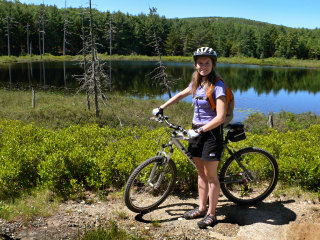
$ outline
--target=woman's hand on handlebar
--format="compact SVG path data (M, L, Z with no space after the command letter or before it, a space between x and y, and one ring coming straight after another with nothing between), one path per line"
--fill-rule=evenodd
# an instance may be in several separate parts
M190 139L195 138L199 136L199 133L193 129L191 129L187 131L187 133Z
M157 108L156 108L152 110L152 114L155 116L163 115L163 109L159 107Z

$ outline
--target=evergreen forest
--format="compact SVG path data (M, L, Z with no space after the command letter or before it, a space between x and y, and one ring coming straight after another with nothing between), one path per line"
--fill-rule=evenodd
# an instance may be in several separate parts
M199 46L209 46L215 49L219 56L227 57L234 56L241 56L252 57L260 59L272 57L303 59L320 59L320 29L291 28L283 26L239 18L206 17L201 18L168 19L156 13L133 15L116 12L104 12L94 9L93 14L95 40L98 45L98 52L110 54L110 43L112 47L112 54L125 55L156 55L153 44L154 29L159 38L161 54L171 56L190 56ZM89 20L86 6L82 8L66 8L60 9L56 6L25 4L15 1L0 0L0 55L19 56L29 54L76 55L81 53L83 43L80 33L82 33L82 26L89 26ZM212 12L213 17L219 13Z

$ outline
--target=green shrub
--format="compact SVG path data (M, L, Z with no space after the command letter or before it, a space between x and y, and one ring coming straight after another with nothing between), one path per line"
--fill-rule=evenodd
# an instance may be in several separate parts
M55 131L42 129L30 124L26 124L16 121L2 121L0 125L1 139L0 151L1 155L0 180L1 185L0 194L1 199L16 195L37 185L44 186L67 197L85 189L104 189L113 186L122 187L133 169L139 164L148 158L154 156L159 149L158 141L161 135L165 135L161 140L168 139L164 129L160 128L149 132L146 128L124 128L120 130L107 127L102 128L95 124L80 126L73 126ZM179 161L186 165L182 155L176 154L178 166ZM185 168L186 172L192 168ZM185 171L181 173L183 177Z
M314 125L309 128L304 130L283 132L279 132L275 130L269 130L266 135L248 134L247 140L237 143L237 147L252 146L259 147L268 150L277 160L279 167L279 179L286 183L302 186L310 190L317 190L320 180L320 153L319 149L320 131L320 125Z
M166 133L164 127L152 130L138 127L120 129L107 127L99 127L96 123L82 126L76 125L57 130L50 130L38 127L33 124L27 124L17 121L0 121L0 201L15 197L19 194L37 187L45 187L65 197L80 196L86 190L103 190L111 187L122 188L134 168L143 161L155 155L160 148L162 142L166 142L170 135ZM279 163L280 180L286 183L298 185L316 191L320 180L320 153L319 149L320 131L320 125L314 125L305 130L282 132L274 130L269 130L263 135L248 133L247 140L231 144L236 149L251 146L259 147L270 151L275 157ZM180 151L175 151L172 156L178 168L177 188L191 188L196 185L197 179L193 168Z
M17 121L1 121L0 126L0 199L14 197L15 193L30 189L36 186L39 178L37 167L42 155L41 150L41 139L46 135L46 131L38 128L32 124L27 125Z

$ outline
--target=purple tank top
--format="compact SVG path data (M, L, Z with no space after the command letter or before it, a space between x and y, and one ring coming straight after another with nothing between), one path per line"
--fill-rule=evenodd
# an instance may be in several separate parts
M207 88L199 86L196 90L192 102L193 100L194 109L193 124L201 126L206 124L211 121L215 116L216 118L216 112L212 110L207 100L206 99L206 92ZM221 96L226 96L225 91L225 86L223 82L224 81L219 80L216 84L213 93L213 99L215 100ZM188 88L192 89L192 83L190 83ZM200 99L196 98L200 96Z

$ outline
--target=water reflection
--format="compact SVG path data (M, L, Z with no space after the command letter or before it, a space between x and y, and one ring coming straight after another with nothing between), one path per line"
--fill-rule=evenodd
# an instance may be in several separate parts
M60 89L58 88L76 89L78 85L77 81L71 76L74 74L78 74L82 73L81 68L78 62L50 62L40 61L42 62L24 63L6 64L0 65L0 83L2 87L7 88L11 86L14 88L25 89L34 86L39 89L48 87Z
M227 76L228 78L226 80L232 89L247 91L253 87L257 94L268 93L272 92L276 94L277 93L282 90L286 90L289 92L295 92L303 90L312 93L316 93L320 91L320 71L315 69L297 68L271 67L250 66L242 65L228 65L228 67L224 64L220 66L219 71L222 76Z
M12 74L11 65L9 65L8 72L9 70L9 74L10 86L10 90L12 87Z
M245 112L259 111L267 113L269 111L281 111L281 109L294 112L302 112L311 111L320 114L320 70L316 69L258 66L234 64L218 64L217 71L224 79L234 92L236 99L236 107L240 113ZM82 66L77 62L41 62L39 63L24 63L0 65L0 82L3 87L20 88L28 88L32 85L42 89L47 86L65 89L78 89L78 82L71 76L83 74ZM157 98L168 99L165 89L155 83L150 73L157 67L157 62L150 62L114 61L105 64L106 72L109 72L109 76L112 81L112 90L125 95L141 98ZM171 90L173 94L185 88L190 82L192 73L194 70L193 63L176 63L165 63L168 76L174 79L180 79L173 85ZM186 101L191 101L191 98L187 98Z
M47 88L46 78L45 63L46 62L42 61L43 76L43 82L44 88Z
M63 75L64 83L64 87L67 88L67 84L66 73L66 62L63 62Z
M231 88L235 91L245 92L252 88L258 95L267 93L272 93L276 94L284 90L288 92L306 91L315 94L320 92L320 70L315 69L297 68L270 67L230 64L218 64L217 70ZM0 66L0 83L6 87L6 83L23 86L32 84L40 86L46 85L67 88L77 88L79 83L71 76L82 74L82 68L78 62L41 62L37 63L28 63L8 64ZM106 64L107 71L112 79L113 89L118 92L135 94L138 96L145 96L154 97L164 94L164 89L154 83L150 74L156 66L156 62L142 62L120 61L114 61L111 66L111 63ZM168 76L178 80L172 87L173 92L184 89L190 81L193 70L193 63L165 63ZM28 76L28 82L25 77Z

